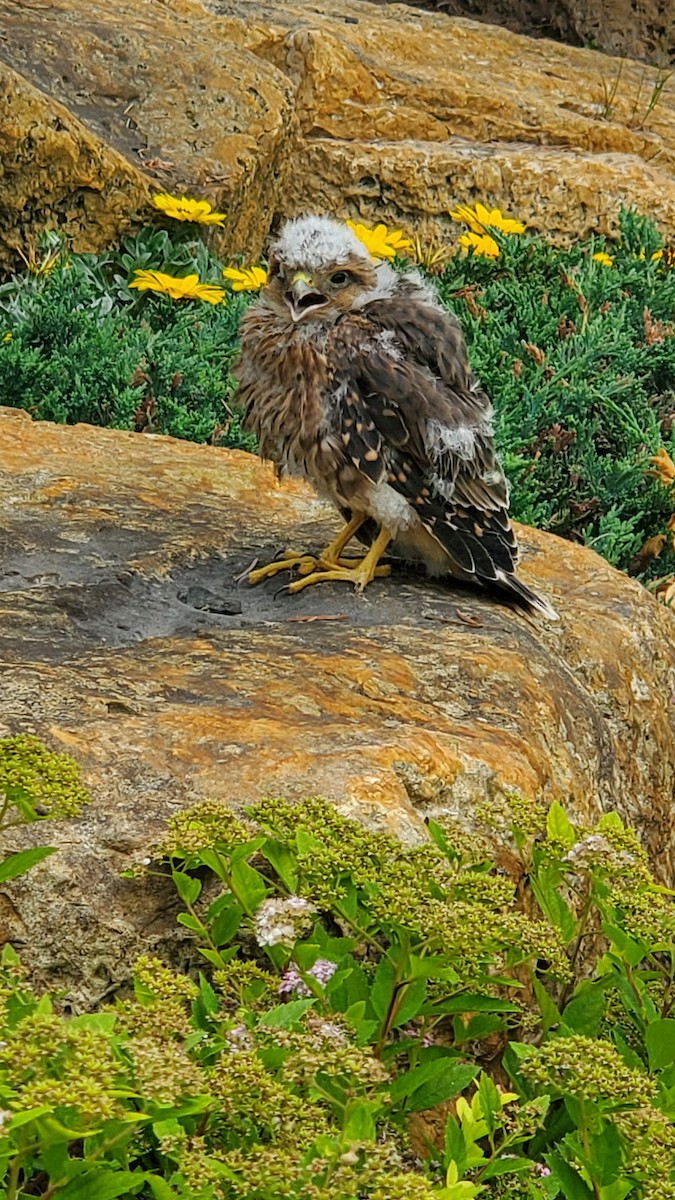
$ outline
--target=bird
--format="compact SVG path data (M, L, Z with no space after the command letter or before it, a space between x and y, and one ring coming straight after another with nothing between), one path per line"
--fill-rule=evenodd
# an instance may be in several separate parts
M297 574L287 589L293 593L320 582L347 581L361 593L373 579L390 573L391 565L380 560L385 555L424 565L428 574L475 584L548 619L559 619L554 607L515 576L518 550L508 511L509 486L495 449L492 404L470 367L460 321L440 302L435 287L414 268L399 269L373 256L347 224L327 216L307 215L286 221L270 247L267 282L241 319L239 356L233 368L245 429L256 434L261 458L272 461L278 475L301 476L338 509L345 523L333 541L317 555L287 549L282 556L248 574L251 585L286 569ZM368 549L360 558L345 556L347 545L356 537Z

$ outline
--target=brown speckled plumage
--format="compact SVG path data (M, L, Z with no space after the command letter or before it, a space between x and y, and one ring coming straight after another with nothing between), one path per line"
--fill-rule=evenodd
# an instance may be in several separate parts
M346 227L322 218L306 218L287 224L273 249L270 282L241 321L241 354L236 368L246 427L258 435L261 455L274 461L278 472L304 476L344 514L368 518L362 530L388 529L395 555L424 562L431 574L446 574L496 589L522 604L554 617L554 611L514 576L518 550L508 516L508 487L494 450L491 403L471 374L459 322L439 304L431 288L416 272L397 273L386 263L377 264Z

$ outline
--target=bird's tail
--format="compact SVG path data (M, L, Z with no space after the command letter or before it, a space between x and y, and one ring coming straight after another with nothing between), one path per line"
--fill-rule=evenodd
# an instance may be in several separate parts
M531 611L543 616L550 620L560 620L559 615L550 603L529 588L513 574L497 569L496 575L500 590L517 603Z

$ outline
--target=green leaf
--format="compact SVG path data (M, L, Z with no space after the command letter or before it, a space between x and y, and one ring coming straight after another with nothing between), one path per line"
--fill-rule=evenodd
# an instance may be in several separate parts
M58 1190L59 1200L113 1200L117 1197L136 1194L143 1185L147 1177L144 1172L118 1171L102 1164L100 1168L83 1173Z
M271 864L287 891L291 893L295 893L298 881L297 864L295 857L288 847L272 838L267 838L259 853Z
M466 1163L466 1145L460 1124L453 1115L449 1114L446 1121L444 1140L444 1162L446 1169L449 1163L455 1161L459 1178L463 1174Z
M14 1113L7 1127L12 1130L17 1129L27 1124L31 1121L44 1115L52 1111L52 1106L44 1105L19 1112Z
M199 997L206 1013L211 1014L220 1010L220 1004L218 998L213 988L204 975L200 971L199 976Z
M622 1170L622 1165L624 1157L624 1143L616 1127L612 1122L607 1122L600 1133L590 1137L590 1160L592 1164L594 1180L603 1188L609 1186L617 1179Z
M172 879L177 890L179 896L182 901L189 906L193 905L198 898L200 894L202 887L201 881L197 878L177 870L172 870Z
M231 873L233 889L236 893L238 899L244 907L248 915L253 915L267 895L267 890L263 879L259 872L250 866L244 858L232 865Z
M235 903L221 910L210 923L212 939L217 946L226 946L232 939L239 929L244 913L242 907Z
M460 860L461 856L454 847L450 845L442 829L438 823L430 818L427 823L427 829L430 836L436 845L451 862L456 862Z
M597 1037L605 1010L605 998L602 990L598 987L582 984L565 1007L561 1016L562 1022L573 1032L584 1036Z
M316 1000L309 998L304 998L277 1006L261 1016L259 1024L266 1027L289 1028L300 1020L305 1013L316 1004Z
M68 1023L69 1027L92 1029L110 1036L113 1034L118 1018L118 1013L114 1011L85 1013L69 1018Z
M11 854L0 863L0 884L13 879L23 874L35 865L55 852L57 848L47 847L36 847Z
M540 1008L544 1032L547 1033L552 1026L560 1024L561 1016L559 1011L545 987L534 974L532 979L534 992Z
M36 1119L38 1131L38 1136L41 1143L46 1146L51 1146L63 1141L69 1142L81 1138L85 1131L81 1128L68 1127L50 1112ZM86 1133L89 1138L101 1131L97 1129L87 1129ZM77 1114L72 1113L73 1125L77 1118Z
M465 1026L460 1017L455 1017L453 1024L456 1047L466 1042L484 1038L490 1034L504 1028L504 1020L496 1014L478 1014L470 1019Z
M370 1003L375 1014L380 1021L384 1020L391 1004L394 976L394 969L388 958L384 957L379 962L369 994Z
M237 945L219 950L213 950L207 947L199 947L199 953L208 961L213 965L219 968L227 964L237 953Z
M152 1122L152 1130L155 1137L160 1140L166 1137L180 1138L184 1131L180 1122L174 1116L166 1119Z
M405 1107L407 1112L415 1112L431 1108L453 1097L465 1089L478 1073L478 1067L444 1058L436 1059L412 1070L397 1079L389 1090L393 1100L406 1099Z
M603 921L602 927L603 932L616 949L621 957L632 967L637 966L649 951L649 943L639 941L632 938L621 929Z
M483 1119L485 1120L489 1133L493 1133L497 1125L496 1117L501 1113L501 1101L496 1087L488 1075L482 1072L478 1083L478 1093L481 1105Z
M558 802L554 801L548 811L546 821L546 829L547 837L552 841L561 843L565 849L570 849L576 839L575 831L564 810Z
M442 1001L437 1004L430 1005L425 1009L425 1013L466 1014L485 1012L496 1013L521 1012L521 1006L513 1002L477 993L462 993Z
M146 1179L151 1192L155 1200L177 1200L177 1194L171 1186L161 1176L147 1174Z
M544 1156L544 1160L561 1186L562 1193L566 1200L594 1200L593 1193L573 1167L560 1157L554 1154L548 1154Z
M623 823L618 813L614 811L612 811L602 815L597 823L596 828L597 831L603 831L607 829L618 832L623 832L625 828Z
M556 868L548 867L542 867L536 875L532 875L530 880L533 892L542 911L554 928L558 930L564 943L569 943L576 933L577 924L574 916L566 902L557 890L559 876Z
M191 914L186 912L182 912L177 915L177 922L192 931L202 936L207 934L206 926L197 918Z
M510 1155L497 1159L488 1165L481 1173L481 1178L487 1180L499 1176L511 1173L521 1173L526 1170L531 1171L533 1165L532 1159Z
M355 1101L348 1109L345 1115L343 1130L343 1138L347 1141L365 1143L374 1142L376 1137L376 1127L373 1113L380 1107L379 1102Z
M417 1015L426 997L426 979L420 978L407 985L404 992L391 1027L399 1027L405 1024Z
M645 1033L645 1043L647 1049L650 1071L657 1071L675 1061L675 1019L666 1018L653 1021L647 1027Z

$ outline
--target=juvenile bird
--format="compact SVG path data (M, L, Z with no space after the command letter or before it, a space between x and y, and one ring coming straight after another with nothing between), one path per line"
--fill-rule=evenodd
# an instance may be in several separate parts
M301 575L289 585L292 593L320 581L346 580L362 591L373 578L391 570L379 560L388 549L404 560L423 562L429 573L476 583L555 620L555 609L516 577L517 546L508 515L508 485L494 449L491 403L470 370L460 324L440 303L434 289L415 269L401 273L374 258L347 225L324 217L308 216L285 223L271 249L268 283L242 320L240 357L235 368L246 427L258 436L261 457L272 460L278 472L305 477L340 510L347 524L319 556L289 553L249 575L252 584L283 569L296 569ZM342 557L354 535L370 548L360 559Z

